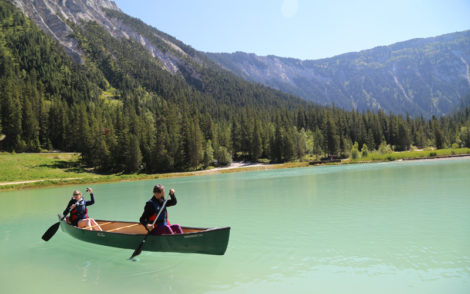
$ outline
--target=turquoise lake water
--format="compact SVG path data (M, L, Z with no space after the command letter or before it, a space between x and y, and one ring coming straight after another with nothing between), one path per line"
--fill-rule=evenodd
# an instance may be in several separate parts
M147 199L151 198L153 185L159 183L176 190L178 205L169 208L170 222L199 227L231 226L230 240L225 256L144 252L134 261L127 260L133 251L96 245L76 240L60 230L48 243L41 240L42 234L57 221L56 214L63 211L74 189L84 190L86 186L51 188L0 193L0 293L164 293L363 293L447 293L470 293L470 159L441 160L329 166L250 172L158 180L93 185L96 201L89 209L90 218L137 221Z

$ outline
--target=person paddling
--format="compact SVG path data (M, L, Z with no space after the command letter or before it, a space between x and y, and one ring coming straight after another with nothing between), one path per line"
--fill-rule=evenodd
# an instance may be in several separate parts
M85 201L80 191L79 190L75 190L72 197L62 215L65 217L70 213L69 220L71 224L80 228L85 228L91 230L97 230L102 231L101 227L98 225L94 219L88 217L87 211L89 210L85 207L95 204L94 196L92 188L87 188L87 190L90 194L91 200L89 201Z
M154 193L153 197L146 202L142 216L140 218L140 223L147 228L148 224L152 224L160 211L161 209L162 211L155 223L155 226L150 228L151 234L155 235L170 234L182 234L183 230L181 229L180 225L176 224L170 225L168 218L168 214L166 208L177 204L174 188L169 190L170 199L168 199L164 208L163 205L165 200L164 195L164 186L160 184L154 186L153 193Z

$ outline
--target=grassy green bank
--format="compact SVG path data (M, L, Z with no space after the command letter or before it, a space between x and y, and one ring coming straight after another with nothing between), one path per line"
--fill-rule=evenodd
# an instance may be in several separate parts
M133 174L99 174L83 167L80 161L80 155L77 153L23 153L19 154L2 152L0 155L0 190L12 190L28 188L44 187L58 185L69 185L89 183L125 181L154 179L223 173L286 168L304 167L310 165L310 161L296 162L292 162L280 164L251 165L235 168L224 168L220 169L216 168L200 171L157 174L141 174L137 173ZM374 152L360 158L342 160L341 163L331 163L334 164L344 164L401 160L430 159L466 155L470 155L470 148L460 148L456 149L447 149L420 151L396 152L385 154L381 154Z
M371 152L366 156L359 158L346 160L352 163L363 162L381 162L386 161L405 160L428 159L448 157L463 155L470 155L470 148L451 148L447 149L427 150L418 151L414 151L394 152L390 153L382 154L378 152Z
M200 171L157 174L147 174L143 173L125 174L120 173L114 174L101 174L85 168L80 161L80 154L76 153L10 153L2 152L0 155L0 190L14 190L28 188L45 187L57 185L70 185L88 183L110 182L153 179L189 176L208 174L236 172L251 170L282 168L306 166L308 162L279 164L274 164L259 166L254 166L226 169L211 169Z

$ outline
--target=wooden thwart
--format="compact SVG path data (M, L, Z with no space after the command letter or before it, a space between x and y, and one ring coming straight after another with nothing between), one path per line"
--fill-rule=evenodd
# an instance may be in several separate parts
M111 223L113 222L106 222L104 223L95 225L88 227L89 226L82 228L85 229L91 229L95 227L100 226L100 227Z
M139 224L132 224L130 225L129 225L121 227L115 228L116 229L107 230L107 232L111 232L119 230L126 228L132 227L137 225Z

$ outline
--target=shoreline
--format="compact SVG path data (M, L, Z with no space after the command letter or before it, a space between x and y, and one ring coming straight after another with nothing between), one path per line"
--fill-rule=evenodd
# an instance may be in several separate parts
M79 178L63 178L43 179L18 181L0 182L0 192L7 191L29 189L45 188L57 186L64 186L81 184L86 183L105 183L122 182L139 181L157 179L178 178L182 177L197 176L242 172L266 170L321 166L329 165L362 164L389 162L421 161L438 160L446 160L469 159L470 154L455 154L441 156L412 158L408 158L392 160L379 160L357 161L352 162L348 159L340 162L323 162L319 164L312 164L308 161L302 162L292 162L275 164L267 163L233 162L230 166L224 167L220 167L204 170L184 172L165 173L161 174L125 175L120 175L102 176Z
M449 160L466 159L470 158L470 154L456 154L452 155L437 156L429 157L425 157L407 158L403 158L392 160L377 160L346 162L342 162L339 164L353 164L370 163L391 162L397 162L414 161L418 162L420 161Z

